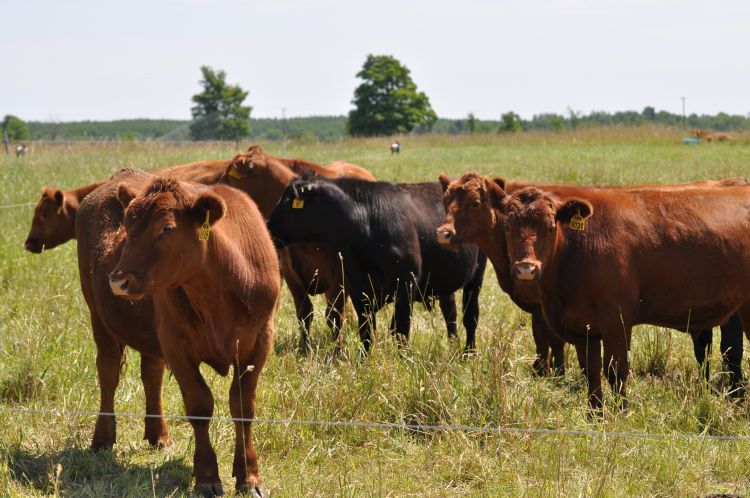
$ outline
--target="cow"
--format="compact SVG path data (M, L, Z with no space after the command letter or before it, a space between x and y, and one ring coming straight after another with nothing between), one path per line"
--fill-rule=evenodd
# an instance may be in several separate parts
M216 457L208 438L208 420L213 410L213 397L197 366L203 361L224 376L233 368L234 378L230 391L230 411L235 420L236 439L233 469L237 489L262 495L256 455L252 445L250 420L254 415L257 379L272 345L273 333L272 318L280 290L279 270L276 255L260 214L247 196L226 186L206 187L177 182L126 169L114 175L110 181L84 199L76 221L79 232L79 266L82 288L92 314L100 384L111 387L102 391L101 412L114 412L113 394L125 345L142 352L142 360L163 369L165 359L181 388L187 412L195 433L194 472L197 491L205 496L222 495ZM114 443L114 418L100 414L92 446L107 447ZM161 414L160 391L152 384L153 396L160 404L146 411ZM167 437L163 420L150 419L163 425L154 435ZM152 379L161 383L161 372Z
M511 275L506 243L505 216L491 201L491 194L497 186L509 192L528 186L522 183L510 183L500 177L490 178L474 173L467 173L455 182L442 173L439 178L444 191L444 200L446 215L444 222L437 230L439 241L449 247L458 244L468 243L477 244L492 262L500 286L520 308L532 314L532 331L536 348L536 357L532 367L538 373L548 373L551 365L553 371L564 373L564 352L563 343L559 336L550 329L544 319L538 294L527 286L518 286ZM743 348L742 328L737 317L733 317L730 321L722 325L721 349L730 378L733 393L741 395L741 363ZM708 181L677 185L660 185L620 187L608 187L618 190L640 191L645 189L678 190L694 188L749 185L743 177L717 181ZM705 355L710 352L712 332L708 330L690 332L696 358L707 379L709 375L708 365L704 366ZM545 185L544 188L561 193L585 195L580 187L561 185Z
M400 148L401 150L400 143L397 141L393 141L395 142L391 143L390 148L391 155L396 154L397 156L400 152Z
M42 188L41 196L35 207L32 223L24 246L29 252L40 253L44 250L48 250L76 238L75 227L75 218L77 210L84 197L106 182L101 181L80 187L71 191L64 191L56 188L46 187ZM190 181L207 184L217 183L226 171L227 161L223 160L206 160L157 169L152 173L181 181Z
M17 144L15 148L15 151L16 157L20 157L25 155L29 147L25 144Z
M602 405L601 378L603 345L607 378L622 407L627 407L626 388L632 326L644 323L689 331L709 328L726 321L736 312L746 331L750 321L750 220L745 214L750 212L750 186L696 187L677 189L587 189L582 193L544 191L533 186L506 192L499 183L491 182L489 199L505 216L506 241L511 275L517 285L528 286L538 293L546 321L565 340L574 344L588 382L589 405L598 410Z
M718 142L733 141L734 137L728 133L722 132L708 131L699 129L695 129L694 134L696 138L709 142L717 141Z
M296 313L300 326L300 351L305 352L309 347L308 336L312 320L313 306L309 295L325 294L327 303L326 318L332 332L334 342L339 351L342 345L341 326L343 322L346 295L343 285L342 264L338 254L328 246L317 244L302 243L291 245L279 251L283 275L294 301ZM245 153L236 155L229 163L221 182L244 191L255 201L264 217L268 217L288 185L302 173L311 172L329 178L348 176L370 181L375 180L371 173L362 167L341 161L334 162L324 167L299 159L279 158L266 153L261 147L254 145Z
M342 255L345 286L357 312L360 337L365 351L369 351L372 342L371 329L375 327L375 313L387 302L395 300L395 312L391 328L401 343L407 343L411 321L411 302L424 301L429 307L433 298L437 298L451 337L455 334L456 308L453 293L463 287L463 323L466 330L466 353L475 350L475 333L479 314L478 299L486 262L485 256L474 247L467 246L455 249L446 249L438 245L433 227L443 216L439 183L395 184L346 178L330 179L312 176L304 176L288 186L268 220L268 226L277 247L285 247L292 243L309 242L329 245Z
M75 217L83 198L105 182L96 182L71 191L65 191L48 187L42 189L41 196L35 207L31 227L24 246L27 251L34 253L40 253L45 250L51 249L72 239L76 239L75 228Z

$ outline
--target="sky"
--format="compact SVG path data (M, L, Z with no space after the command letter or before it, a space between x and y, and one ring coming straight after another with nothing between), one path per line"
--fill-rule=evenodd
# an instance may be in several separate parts
M498 119L501 113L511 110L526 118L542 112L642 110L646 105L680 114L684 96L688 113L750 114L750 0L635 0L465 0L461 1L385 0L376 1L300 0L165 0L109 2L105 0L0 0L4 19L0 25L0 115L14 114L26 120L62 121L143 118L190 119L191 96L200 91L200 65L226 70L227 80L248 90L253 117L280 117L284 108L287 116L348 114L357 82L356 75L369 53L393 55L409 68L417 87L427 94L436 113L443 118L463 118L470 112L483 119Z

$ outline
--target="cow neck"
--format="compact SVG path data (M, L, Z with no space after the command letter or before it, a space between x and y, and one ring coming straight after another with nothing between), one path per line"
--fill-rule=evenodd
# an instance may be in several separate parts
M505 227L504 223L500 223L499 220L504 218L504 215L494 208L492 210L492 224L486 238L486 242L477 244L490 260L495 270L496 275L501 282L506 282L510 285L510 264L504 231Z
M548 293L555 291L553 290L557 288L558 276L558 271L559 267L558 262L561 254L565 252L567 245L564 235L565 230L561 227L559 222L557 222L551 256L551 263L550 267L542 270L542 277L539 282L540 289L543 295L552 295Z
M284 191L290 183L299 177L294 172L281 161L273 158L268 158L268 170L273 180L272 182L267 182L268 188L268 197L271 201L268 206L259 206L262 212L263 218L268 218L276 205L281 198Z

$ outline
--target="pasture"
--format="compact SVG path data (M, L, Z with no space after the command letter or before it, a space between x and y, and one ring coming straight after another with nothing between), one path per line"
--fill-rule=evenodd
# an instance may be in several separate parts
M711 493L750 494L750 404L725 399L715 332L711 383L702 383L689 338L680 332L648 326L635 327L629 388L630 411L614 411L612 394L606 386L604 416L595 420L587 416L585 383L569 346L565 378L538 378L530 368L534 353L529 317L509 302L489 265L481 298L476 357L462 359L463 327L459 327L460 344L447 342L443 318L416 305L409 348L401 351L383 329L378 332L370 357L360 358L355 316L349 308L343 359L333 359L322 299L317 298L311 338L314 351L301 357L296 350L299 334L291 298L285 289L277 314L274 352L260 378L256 415L262 419L381 422L686 435L743 436L748 439L731 441L673 437L648 438L594 435L456 432L260 423L253 430L263 480L273 496L700 496ZM642 127L501 135L404 137L399 156L390 156L387 139L366 139L316 144L292 143L283 151L280 143L261 143L270 154L299 157L323 164L340 159L365 166L379 179L405 182L435 180L442 170L452 177L472 170L518 180L596 184L669 183L750 175L750 134L738 135L736 143L683 145L680 130ZM94 411L99 407L94 350L86 305L80 291L74 241L36 256L23 250L34 206L0 208L0 407ZM165 452L153 451L143 439L143 419L118 417L118 441L112 452L88 450L95 417L6 412L0 411L0 496L190 496L193 432L186 421L168 421L175 447ZM34 146L25 157L0 156L0 206L35 202L43 185L71 189L106 177L122 166L149 169L204 159L230 158L236 151L227 143L181 145L119 143ZM130 352L116 397L116 411L141 415L145 409L137 355ZM235 430L230 422L214 421L211 432L227 494L232 495L231 465ZM204 366L203 371L216 399L215 417L228 418L228 381ZM175 380L167 373L164 389L165 414L183 415L182 399ZM390 305L378 321L381 327L390 322Z

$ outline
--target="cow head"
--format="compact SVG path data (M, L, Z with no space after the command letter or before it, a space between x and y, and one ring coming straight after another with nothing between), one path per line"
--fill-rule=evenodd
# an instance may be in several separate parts
M280 200L267 220L267 225L275 245L280 247L299 242L315 242L320 241L324 234L334 234L345 229L341 224L341 220L348 215L337 200L343 197L343 193L333 184L320 178L315 178L311 175L303 175L302 179L298 179L290 184L283 193Z
M507 218L505 223L506 239L512 274L517 280L538 280L542 278L544 270L551 266L559 235L558 230L570 229L571 222L584 220L593 214L593 207L587 200L573 198L561 201L534 187L528 187L516 191L502 199L502 209Z
M476 243L492 229L497 221L497 210L500 206L500 200L504 195L505 180L499 177L492 179L480 175L476 173L466 173L459 180L452 181L442 173L439 178L444 192L443 200L446 214L443 224L437 228L437 238L439 243L446 246L465 243Z
M41 197L35 207L32 223L29 233L24 245L27 250L33 253L40 253L45 249L50 249L75 238L75 220L74 215L66 201L66 194L61 190L45 187L42 191Z
M120 260L110 276L110 286L114 294L131 299L137 299L144 296L179 286L188 279L192 270L200 267L210 241L210 230L206 241L205 232L201 232L202 226L207 223L209 228L222 218L226 209L224 201L208 189L195 194L172 180L157 177L142 194L136 194L126 182L118 185L117 196L124 209L124 228L127 236Z
M251 197L256 203L263 216L267 218L279 199L284 189L288 185L295 175L289 169L282 165L274 158L266 154L260 146L254 145L245 153L235 155L229 163L225 172L220 181L228 185L243 191Z

